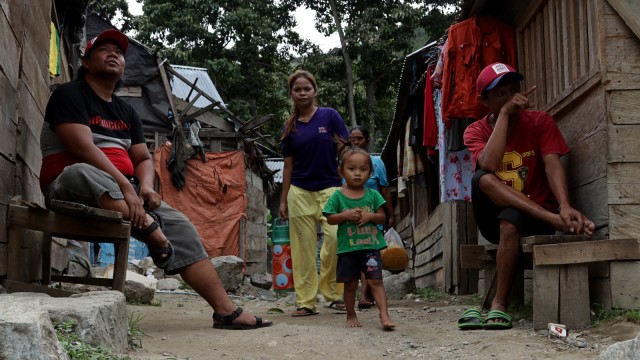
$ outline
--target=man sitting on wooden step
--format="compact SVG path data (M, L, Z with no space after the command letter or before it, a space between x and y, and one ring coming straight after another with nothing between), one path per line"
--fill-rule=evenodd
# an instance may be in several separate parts
M77 80L58 87L53 93L47 105L41 139L43 157L40 180L47 201L54 199L79 203L89 206L118 211L132 223L132 236L146 243L155 264L169 274L178 274L213 307L213 327L228 329L248 329L270 326L272 323L244 312L230 300L215 269L210 261L193 224L181 213L164 203L154 189L154 168L143 134L142 122L132 107L114 94L124 72L128 39L123 33L112 29L103 32L89 42L86 46Z
M488 241L498 244L497 259L497 291L486 320L481 320L485 329L511 328L511 317L506 313L508 296L519 256L519 241L522 236L553 234L557 230L570 234L585 234L590 237L594 230L594 223L570 205L568 194L568 188L565 171L559 157L568 153L569 149L562 135L550 115L542 111L527 110L530 106L527 96L535 90L535 86L524 92L520 92L520 82L525 77L504 63L494 63L484 68L478 77L476 87L480 100L491 110L487 116L469 126L464 133L464 142L471 152L476 171L472 180L472 206L479 230ZM477 315L467 317L469 321L478 322Z

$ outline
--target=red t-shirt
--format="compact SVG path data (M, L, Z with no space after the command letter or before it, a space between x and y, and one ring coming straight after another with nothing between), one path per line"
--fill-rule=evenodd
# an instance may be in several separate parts
M568 153L569 149L562 135L550 115L542 111L521 111L519 119L512 132L507 138L504 157L495 174L501 181L526 195L549 211L557 212L558 203L549 186L544 167L543 156L550 154L557 154L561 156ZM469 126L464 133L464 142L471 152L474 169L478 158L484 149L493 129L488 122L488 116L485 117Z

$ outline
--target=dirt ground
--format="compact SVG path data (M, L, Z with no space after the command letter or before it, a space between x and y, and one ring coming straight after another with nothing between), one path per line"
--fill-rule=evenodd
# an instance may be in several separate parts
M459 331L455 323L472 298L454 297L432 301L406 300L390 302L390 316L399 324L395 331L385 332L380 326L377 308L359 311L357 316L363 324L363 328L344 328L345 315L326 308L320 308L320 315L294 318L290 314L295 307L282 298L276 301L233 299L237 304L257 315L273 321L275 325L263 329L242 331L212 329L211 308L199 297L193 294L155 294L162 306L128 305L129 316L144 316L138 327L147 335L142 338L142 347L128 353L129 357L141 359L403 359L411 358L432 359L549 359L553 358L572 359L587 359L595 357L610 344L633 338L640 332L640 325L621 321L579 331L568 330L570 335L581 340L575 341L550 337L546 331L534 331L531 322L523 319L515 322L514 329L499 331L478 330L474 331ZM283 309L284 314L268 314L271 308Z

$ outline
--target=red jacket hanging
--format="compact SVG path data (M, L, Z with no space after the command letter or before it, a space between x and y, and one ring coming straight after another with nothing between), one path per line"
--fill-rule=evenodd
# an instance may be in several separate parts
M433 101L433 85L431 81L427 80L425 85L424 98L424 114L423 119L424 123L423 132L423 144L427 149L428 154L430 155L435 153L435 148L437 141L437 126ZM427 70L427 79L430 79L432 74L432 69L430 66Z
M444 124L448 128L452 119L461 118L469 118L478 119L487 114L488 109L481 104L475 89L475 82L479 73L485 66L495 62L502 62L517 68L515 34L512 27L489 17L478 17L474 16L450 27L448 33L448 46L445 50L445 60L443 78L442 110Z

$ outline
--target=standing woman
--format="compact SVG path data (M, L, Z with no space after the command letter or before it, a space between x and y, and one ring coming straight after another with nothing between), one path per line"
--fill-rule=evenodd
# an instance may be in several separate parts
M315 99L317 91L317 84L314 76L307 71L299 70L288 77L288 88L293 104L292 114L286 122L281 141L284 160L283 183L279 212L280 217L289 218L291 251L297 307L292 316L305 316L318 314L316 307L316 296L319 291L330 304L329 307L339 310L346 310L343 300L343 285L336 283L337 245L337 226L328 224L322 213L324 207L329 198L341 185L341 179L338 173L337 146L333 138L334 134L343 138L348 138L349 134L343 120L335 109L317 106ZM320 254L321 265L319 281L316 269L317 222L321 223L324 239Z
M385 165L379 156L370 156L374 167L370 177L364 187L379 191L386 202L385 209L387 229L395 226L394 211L387 178ZM354 145L369 152L370 138L369 130L361 126L357 125L350 129L349 141ZM362 285L360 298L358 302L358 307L362 309L370 308L374 303L373 297L367 285L367 282L362 273L361 285Z

